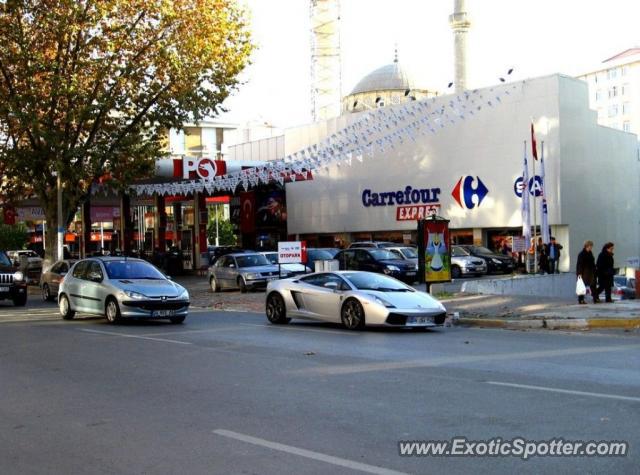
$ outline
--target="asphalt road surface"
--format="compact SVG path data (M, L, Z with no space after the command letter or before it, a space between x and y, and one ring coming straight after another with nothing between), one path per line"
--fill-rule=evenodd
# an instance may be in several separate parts
M287 326L270 326L261 314L195 311L183 326L154 322L110 325L101 319L57 320L54 306L28 310L1 306L0 340L0 473L69 474L199 474L514 473L637 473L640 459L640 334L619 332L603 333L521 332L444 327L433 331L367 330L356 334L332 325L294 322ZM398 440L447 440L457 436L477 440L524 438L534 440L613 440L629 442L631 452L625 457L532 457L400 457Z

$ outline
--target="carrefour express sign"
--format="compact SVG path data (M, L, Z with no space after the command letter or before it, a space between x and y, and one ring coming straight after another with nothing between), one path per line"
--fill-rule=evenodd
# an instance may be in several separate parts
M382 192L375 192L370 189L363 190L362 195L362 204L366 207L397 206L396 213L396 220L401 221L423 219L439 212L440 206L440 200L439 196L441 192L441 188L414 188L409 185L403 189L394 191Z

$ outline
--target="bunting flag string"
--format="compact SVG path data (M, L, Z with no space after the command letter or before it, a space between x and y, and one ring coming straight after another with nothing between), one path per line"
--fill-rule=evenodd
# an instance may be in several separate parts
M465 91L455 96L434 97L387 108L379 108L365 112L353 122L331 134L323 140L282 158L267 162L260 166L231 173L206 180L186 180L181 182L154 184L134 184L129 187L130 191L138 195L162 195L187 194L206 191L210 193L218 191L234 192L240 186L245 190L263 184L276 182L282 185L288 181L302 180L310 174L344 164L351 166L353 158L362 163L366 157L373 157L376 151L382 153L389 149L394 149L409 140L416 142L418 136L434 135L439 131L474 117L486 107L493 108L503 104L502 96L517 88L520 83L514 83L507 86L502 86L499 91L493 89ZM94 194L100 187L94 187Z

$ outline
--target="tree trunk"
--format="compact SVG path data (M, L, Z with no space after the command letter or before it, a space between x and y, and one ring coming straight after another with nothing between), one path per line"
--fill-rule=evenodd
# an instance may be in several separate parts
M57 203L51 203L51 200L42 200L42 206L45 213L46 222L45 243L45 253L43 265L43 269L48 269L51 265L57 261Z

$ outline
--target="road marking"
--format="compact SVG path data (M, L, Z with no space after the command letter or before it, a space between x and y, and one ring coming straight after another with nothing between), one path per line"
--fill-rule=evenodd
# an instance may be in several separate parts
M196 330L190 330L170 332L147 333L143 336L151 336L156 337L154 336L177 335L183 334L204 333L211 333L228 331L232 331L245 330L245 327L235 326L233 327L226 327L210 329Z
M367 473L383 475L407 475L406 473L354 461L325 454L296 447L275 442L223 429L213 430L215 434L247 443L270 449L295 455L306 458L324 462L330 464L347 468Z
M485 381L485 383L492 385L517 388L559 393L566 394L604 398L636 402L640 402L640 397L625 396L612 394L588 392L575 390L570 390L564 389L530 385L503 382L493 381Z
M328 329L306 328L287 326L258 324L240 323L240 325L256 327L269 328L280 330L299 331L308 332L327 333L331 333L348 336L359 336L363 334L346 330L343 331Z
M99 334L129 338L148 340L155 341L170 343L186 345L192 345L192 343L190 342L150 337L138 335L126 334L121 333L117 332L112 332L96 330L88 329L79 329L79 331L90 333Z
M552 350L540 350L536 351L479 355L441 357L419 360L397 361L344 365L324 366L291 371L293 374L298 373L307 375L311 372L322 374L335 375L361 373L367 372L400 369L425 368L447 365L469 363L476 363L507 360L509 361L566 356L622 351L640 349L640 344L624 345L597 347L582 347Z

